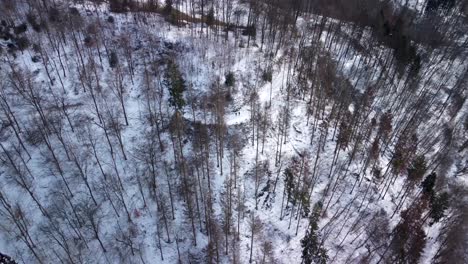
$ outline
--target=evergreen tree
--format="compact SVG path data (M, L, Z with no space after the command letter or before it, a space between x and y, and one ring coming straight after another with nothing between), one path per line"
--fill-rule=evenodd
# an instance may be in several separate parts
M433 223L435 223L445 216L445 212L449 205L449 196L447 192L443 192L443 193L439 195L435 195L431 202L431 207L430 216L433 220L432 224Z
M431 11L434 12L440 10L448 10L452 9L455 5L456 1L454 0L428 0L427 2L426 9L427 11Z
M173 4L172 0L167 0L165 1L165 5L163 11L163 12L168 15L169 14L171 14L173 8Z
M17 264L17 262L16 262L10 257L1 253L0 254L0 264Z
M351 119L350 114L348 111L347 114L341 119L339 127L339 131L337 139L337 143L338 145L341 149L345 149L348 145L351 136L352 130L351 132L352 126L350 123Z
M272 70L270 69L268 70L263 71L262 76L263 81L268 82L272 82Z
M147 8L150 10L157 10L158 8L158 1L156 0L148 0L147 3Z
M421 156L417 156L413 161L409 168L407 169L408 173L408 180L413 183L419 181L424 175L427 169L425 158L422 154Z
M401 222L395 227L394 234L391 245L393 251L391 263L417 263L423 252L426 242L426 235L423 229L423 222L421 217L424 206L423 204L416 204L401 213Z
M391 133L392 129L393 116L390 112L386 112L380 117L379 129L378 133L384 137L384 138L388 138L390 133Z
M225 85L229 87L233 87L235 84L235 77L233 73L231 72L230 72L226 74L225 79Z
M111 68L115 68L118 64L119 62L118 57L115 51L111 51L110 53L109 60L109 64Z
M21 51L23 51L27 49L31 44L28 38L26 37L21 37L16 40L16 42L17 48Z
M314 207L313 212L309 220L309 230L307 230L305 237L301 240L302 250L302 263L307 264L313 264L311 263L320 264L325 264L328 259L327 250L321 245L320 241L320 237L318 231L318 223L322 206L321 202L318 202Z
M207 15L206 19L206 23L209 27L210 26L214 25L215 20L214 11L213 7L211 7Z
M410 135L406 134L402 134L398 140L394 150L392 161L393 169L394 173L400 174L406 169L410 160L411 155L417 150L417 145L418 139L416 134Z
M170 98L169 101L171 105L178 111L179 111L184 107L186 102L183 97L183 93L186 88L185 81L182 76L176 63L171 61L168 66L166 74L166 81L169 87Z
M122 0L110 0L109 3L109 7L111 12L119 13L124 12L125 12L126 8L126 1Z
M14 27L14 33L17 35L19 35L27 31L27 24L25 23L23 23L18 26Z
M294 187L294 176L293 172L291 168L286 168L285 172L284 170L285 181L285 185L286 191L288 195L288 197L291 197L293 195Z
M436 177L437 176L436 173L431 173L431 174L427 176L424 180L421 185L423 189L423 193L426 195L432 196L434 191L433 189L435 185Z

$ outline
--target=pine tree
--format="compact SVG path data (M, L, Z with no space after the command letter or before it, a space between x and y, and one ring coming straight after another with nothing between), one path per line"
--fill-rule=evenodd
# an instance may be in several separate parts
M172 14L171 13L173 8L173 4L172 0L167 0L165 1L165 5L163 11L166 15Z
M111 51L110 53L109 60L109 64L111 68L115 68L118 64L119 62L118 57L115 51Z
M270 69L266 70L264 70L262 74L262 77L263 81L268 82L272 82L272 70Z
M407 167L411 156L415 151L416 153L418 139L416 134L410 135L406 134L402 134L398 140L396 145L394 151L392 162L394 173L399 174L403 172Z
M206 19L206 23L209 27L210 26L214 25L215 20L214 11L213 7L211 7L207 15Z
M129 4L129 2L124 0L110 0L109 3L109 7L111 12L120 13L125 12Z
M424 209L424 203L419 204L419 203L411 207L401 213L401 222L395 227L394 234L391 244L393 251L391 259L391 263L417 263L423 252L426 242L426 235L423 228L423 221L421 220L421 216Z
M0 254L0 264L17 264L17 262L16 262L10 257L1 253Z
M233 73L231 72L230 72L226 74L225 81L225 85L229 87L233 87L235 84L235 77Z
M379 132L377 132L385 138L389 138L388 137L392 130L393 115L389 112L386 112L381 116L379 126Z
M448 209L449 205L449 196L447 192L443 192L443 193L439 195L435 195L431 202L431 207L430 216L433 220L432 224L437 222L446 215L445 214L446 209Z
M424 175L427 169L425 158L422 154L421 156L417 156L413 161L409 168L407 169L408 173L408 180L411 182L416 182L420 180Z
M301 240L302 250L302 263L306 264L310 264L314 263L319 264L325 264L329 258L327 254L327 250L321 245L320 241L320 237L318 233L318 223L322 206L321 202L318 202L314 207L313 212L309 220L309 230L307 230L305 237Z
M285 182L285 186L288 197L290 197L293 195L294 187L294 176L293 172L291 168L286 168L286 169L284 172Z
M421 186L423 189L423 193L426 195L432 196L434 191L433 189L435 185L436 177L437 177L436 173L432 173L426 177L422 183Z
M166 74L166 81L169 87L170 97L169 101L171 105L176 109L174 110L180 111L184 107L186 103L183 97L183 93L186 88L185 81L182 76L176 63L172 61L169 63L168 68Z
M340 148L344 150L348 145L352 131L351 130L352 126L350 123L350 114L349 112L341 119L339 127L339 131L337 139L337 143Z

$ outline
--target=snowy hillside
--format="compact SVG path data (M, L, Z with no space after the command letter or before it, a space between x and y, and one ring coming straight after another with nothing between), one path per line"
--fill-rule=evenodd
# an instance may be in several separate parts
M283 0L197 0L161 1L152 0L68 1L1 0L0 37L0 263L436 263L466 263L468 243L468 1Z

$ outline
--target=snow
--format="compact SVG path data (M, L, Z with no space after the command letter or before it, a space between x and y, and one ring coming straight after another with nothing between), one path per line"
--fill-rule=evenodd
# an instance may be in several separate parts
M254 241L254 256L261 255L259 243L264 239L272 242L276 263L301 263L301 240L308 226L308 217L294 217L298 208L282 207L284 185L283 172L294 157L306 152L310 168L314 165L320 137L324 134L326 142L318 161L317 181L310 200L310 207L320 201L330 205L318 224L332 263L357 263L359 258L367 253L366 247L357 247L366 242L365 230L375 213L383 209L390 217L398 204L397 196L405 183L404 177L398 177L382 200L379 194L382 184L375 180L369 167L362 172L365 155L348 165L351 148L340 150L337 160L333 160L337 142L333 123L325 130L315 130L313 135L310 123L324 124L329 120L316 120L307 114L307 100L292 99L288 105L285 99L287 95L288 57L280 51L277 56L271 83L262 81L260 68L268 62L258 47L239 48L239 42L231 32L227 41L201 36L187 27L180 28L170 25L157 15L147 18L149 26L135 27L132 15L114 14L116 26L106 25L108 31L116 35L125 32L129 33L132 42L140 41L144 47L156 46L156 50L162 50L165 42L175 46L173 52L184 78L200 104L217 80L222 86L226 72L235 73L236 84L232 103L226 108L225 121L228 131L242 131L243 146L240 155L238 191L245 200L245 209L241 220L239 248L241 263L248 263L250 247L249 214L254 213L262 221L263 229ZM142 57L164 57L149 50L135 51L137 58L134 81L125 78L124 83L127 88L126 110L130 125L122 131L128 160L124 160L116 139L112 138L117 165L114 169L103 131L97 124L97 114L88 95L84 94L76 78L75 65L79 63L70 44L64 50L72 59L65 61L66 69L74 74L63 78L67 94L63 96L69 105L80 104L71 111L72 117L89 116L95 119L89 124L91 133L97 135L97 150L105 171L111 175L116 168L123 179L125 191L124 198L132 215L132 224L137 227L136 246L146 263L177 263L178 258L175 237L180 237L178 242L184 263L190 260L189 252L197 256L208 244L208 236L197 227L197 246L194 245L184 200L175 198L175 220L169 221L170 243L166 238L163 224L155 224L162 214L153 200L145 207L138 188L138 170L142 167L138 158L139 147L145 147L144 134L150 130L142 117L145 103L143 96L144 83ZM253 90L257 92L260 109L268 105L267 117L276 123L286 105L290 108L290 124L287 128L288 137L282 146L283 160L275 167L276 146L278 142L277 130L274 126L268 130L264 150L259 156L259 163L269 162L270 180L278 179L275 192L263 193L256 210L255 181L249 175L255 168L256 144L252 144L250 127L252 108L247 96ZM32 153L28 165L35 175L34 190L45 204L56 196L49 191L56 189L59 177L55 169L44 167L47 148L28 148ZM117 218L110 203L105 201L99 208L101 223L100 234L111 252L118 253L122 246L113 238L120 228L125 229L130 226L122 210ZM212 182L215 218L222 219L222 199L231 164L227 153L221 161L224 173L217 167L212 145ZM170 136L164 132L163 139L167 149L158 156L158 187L165 203L169 203L168 186L162 164L167 161L174 186L178 180ZM8 185L0 187L7 194L10 201L18 202L29 218L32 233L37 233L44 218L29 197L19 188ZM84 263L118 263L119 259L117 255L103 254L97 240L89 240L89 250L83 252ZM30 63L30 54L24 53L15 60L19 67L40 71L34 78L44 92L48 90L48 78L42 65ZM1 235L0 250L18 259L27 251L26 246L9 234ZM340 75L347 77L355 71L353 65L364 57L370 66L380 51L378 47L367 57L354 50L346 57ZM433 257L439 243L433 239L439 235L442 224L424 227L429 240L420 263L428 263ZM62 160L77 200L87 195L88 191L78 177L73 177L77 172L72 162ZM467 63L460 60L451 65L447 62L439 64L433 77L426 76L428 84L443 79L448 87L453 86L456 78L451 76L439 76L443 67L461 68ZM92 185L103 184L97 164L88 147L82 149L88 156L85 162ZM202 109L195 109L194 120L189 105L182 115L187 120L215 124L213 116L209 114L206 120ZM382 102L372 110L369 117L378 117L381 112L378 108L392 108L389 91L382 91L377 96ZM106 60L98 69L102 89L110 89L108 80L112 79L112 70L108 69ZM113 94L109 92L98 102L112 111L120 111L121 106ZM376 80L377 76L355 76L349 80L356 92L365 92L364 79ZM66 128L64 132L66 141L78 148L88 143L86 138L80 138ZM14 109L24 123L32 122L31 108L19 105ZM442 119L422 124L420 131L430 130L436 125L439 129L446 120ZM392 153L388 149L376 164L384 169L390 161ZM162 97L164 113L173 113L167 101L169 97L166 87ZM340 43L333 43L331 56L335 59L341 57ZM162 85L161 67L155 74L154 86ZM401 208L405 209L418 194L414 190ZM157 232L161 233L164 261L160 257ZM141 260L127 252L121 252L128 262ZM390 228L395 227L401 221L397 213L390 221ZM466 115L466 101L462 112L451 121L458 122ZM324 193L329 184L335 191L332 199L330 193L324 198ZM407 116L403 114L394 118L395 123L406 121ZM351 193L351 188L356 182L355 175L362 175L358 185ZM184 153L194 152L189 143L183 146ZM398 82L393 84L396 93L405 87ZM66 155L60 148L58 140L53 139L62 158ZM353 114L357 109L353 103L345 107ZM420 8L420 1L410 1L413 8ZM230 259L223 254L221 263L230 263ZM329 44L323 33L321 40L323 46ZM49 245L38 243L44 253ZM259 190L263 189L268 181L262 180ZM458 179L468 185L467 176ZM409 104L401 112L411 112ZM435 146L429 153L435 154L439 149ZM47 239L33 236L39 243ZM26 256L26 262L34 262L31 256ZM333 185L338 176L340 180L335 189ZM379 61L375 66L379 69L384 67ZM393 138L388 143L393 146L397 140ZM237 222L237 211L231 221ZM330 168L333 162L337 163L331 172ZM126 64L125 59L120 57L121 64ZM332 110L328 105L326 115ZM447 174L455 173L453 167ZM202 179L203 185L207 184L207 179ZM61 89L57 83L53 89ZM78 124L76 129L85 129Z

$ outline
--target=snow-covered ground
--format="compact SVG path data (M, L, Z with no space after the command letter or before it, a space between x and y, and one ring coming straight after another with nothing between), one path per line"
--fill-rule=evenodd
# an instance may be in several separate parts
M398 139L395 133L388 141L389 146L374 164L366 165L366 153L378 131L372 131L349 163L353 146L337 148L337 132L334 120L328 119L333 110L332 103L328 101L323 114L308 115L308 98L288 94L299 85L292 67L299 54L288 54L290 48L300 49L300 44L294 41L278 52L272 60L260 49L259 37L247 46L247 37L230 32L227 41L221 31L218 39L211 28L208 36L199 33L200 25L179 27L170 24L158 14L112 14L115 23L106 22L106 4L98 6L100 19L94 11L96 6L76 4L85 21L101 19L107 48L117 51L123 72L124 104L128 122L126 126L118 95L112 86L118 79L118 70L110 68L104 55L101 61L95 48L80 47L91 85L97 92L97 103L101 113L97 112L88 87L83 87L80 82L81 60L71 38L61 48L62 63L45 36L39 34L49 57L46 64L30 62L36 53L29 50L15 57L8 55L17 70L26 76L30 73L35 91L43 104L54 105L54 97L63 99L75 128L73 132L63 113L54 109L46 109L49 118L58 118L61 138L56 137L57 129L51 126L49 140L61 164L64 177L70 182L74 205L69 205L59 170L53 166L52 156L43 139L37 144L26 144L30 159L22 149L15 159L25 173L30 170L30 184L41 204L56 215L58 209L73 218L74 211L85 214L84 204L93 205L77 164L81 165L99 204L94 215L106 253L102 249L89 219L70 228L64 215L58 222L50 223L24 189L13 182L12 169L5 157L0 168L0 193L21 210L25 224L45 263L58 263L57 252L67 247L77 262L91 263L177 263L180 255L181 263L208 263L204 258L210 239L206 229L206 210L201 203L210 197L213 202L213 221L220 231L218 242L224 246L225 238L222 229L228 189L225 184L234 178L231 150L226 145L218 167L215 129L210 129L209 138L211 184L191 164L192 204L202 216L195 218L196 246L193 237L186 199L183 193L183 174L174 157L180 157L178 142L169 132L174 111L168 102L170 97L164 74L167 60L175 60L187 85L184 95L188 104L183 109L184 140L181 151L187 160L194 160L201 154L193 147L190 136L196 122L216 126L216 118L208 97L218 85L225 88L225 75L232 71L236 80L223 114L226 142L234 135L240 136L242 148L237 156L236 187L231 190L234 204L243 204L240 214L236 205L232 210L228 255L222 250L219 257L221 263L234 263L233 251L238 250L237 263L249 263L251 240L251 216L258 217L262 227L254 236L253 257L260 264L265 253L274 259L273 263L301 263L301 240L308 229L309 219L303 212L286 199L284 170L293 163L292 159L302 159L305 173L315 178L308 207L322 201L325 209L319 223L323 246L327 249L330 263L358 263L369 253L369 263L379 263L381 251L370 252L369 231L371 225L381 211L388 218L390 231L401 221L399 213L412 204L420 192L418 188L412 189L405 201L399 206L400 191L406 186L405 176L396 177L382 198L382 188L388 183L373 176L372 167L379 168L389 178L393 173L386 171ZM329 55L334 61L344 56L339 76L350 83L354 93L365 93L368 83L377 82L379 77L393 74L393 68L380 63L381 55L391 52L385 47L369 47L367 55L352 48L344 54L343 44L323 32L319 47L329 47ZM406 124L412 111L413 104L393 105L394 95L406 88L402 79L387 79L381 84L393 90L378 89L367 119L379 118L387 109L397 113L393 119L394 124ZM159 107L164 151L154 146L156 169L156 195L152 194L151 175L143 153L151 148L148 138L156 137L147 120L147 77L145 70L151 75L150 86L163 94L152 104ZM422 94L427 86L437 87L441 79L449 92L456 84L458 75L466 71L466 61L460 58L432 63L432 57L421 67L432 67L417 87ZM0 251L24 263L37 263L11 221L0 214ZM417 130L422 136L433 132L436 138L447 124L451 124L458 135L467 135L460 128L468 112L465 101L460 112L451 117L443 110L440 118L436 115L427 117ZM42 126L40 112L12 89L5 89L21 128L32 131L36 124ZM423 226L428 239L420 263L429 263L436 253L439 243L436 239L444 223ZM262 118L269 119L264 142L251 137L264 137L256 126L252 133L252 102L248 99L254 90L258 96L258 103ZM110 129L110 146L99 115L116 116L121 125L122 152L119 141L119 133ZM11 129L4 129L0 142L11 152L20 147ZM382 75L355 74L357 61L366 66L386 72ZM278 145L283 109L289 109L289 119L284 140ZM12 67L2 60L2 85L10 85ZM440 90L436 103L426 112L436 114L449 93ZM70 245L64 245L57 233L44 231L54 225L69 235ZM129 38L133 74L129 74L130 64L119 39ZM255 172L257 164L266 164L267 172L256 187ZM426 159L431 162L440 149L436 143L425 151ZM262 73L272 63L272 83L262 80ZM300 19L298 24L317 24L321 17L312 16L306 20ZM454 176L457 164L451 164L447 171L447 179ZM453 76L440 76L446 68L452 69ZM420 1L410 1L410 6L422 9ZM122 206L122 200L132 218L130 223ZM271 242L271 252L265 252L264 242ZM352 102L344 108L352 113L355 109ZM275 161L281 144L281 162ZM468 183L465 173L458 181ZM78 241L80 231L86 242ZM236 236L238 222L240 233L238 242ZM51 86L48 74L56 81ZM350 33L351 29L344 26L343 32ZM313 40L306 38L307 47ZM98 154L93 153L92 143ZM123 185L117 184L120 177Z

